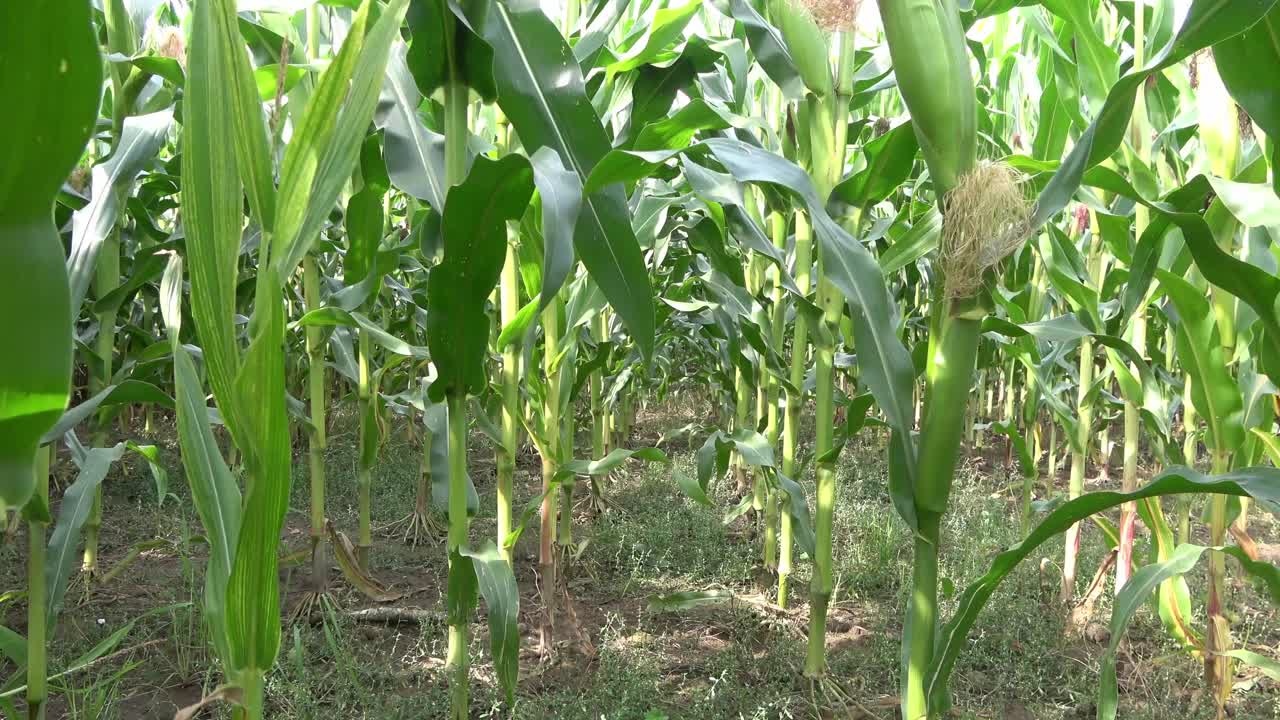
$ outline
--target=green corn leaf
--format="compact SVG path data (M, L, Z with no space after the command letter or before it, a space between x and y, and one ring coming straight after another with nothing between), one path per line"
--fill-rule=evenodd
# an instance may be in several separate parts
M702 4L700 0L695 0L676 7L663 7L656 11L651 19L627 49L623 50L616 61L607 66L609 73L622 73L636 69L643 65L660 61L666 56L676 54L670 47L684 38L684 30Z
M394 185L405 192L428 203L436 212L443 212L445 195L444 182L444 136L427 128L418 114L418 108L422 100L406 60L407 50L402 42L397 42L392 49L387 69L387 74L373 122L384 132L384 145L387 170Z
M1242 649L1228 651L1223 654L1256 668L1273 681L1280 681L1280 663L1266 656Z
M1147 485L1131 493L1092 492L1058 506L1022 542L997 555L986 574L970 585L960 595L956 612L941 629L934 660L928 672L930 708L938 713L950 708L949 677L967 641L967 635L989 598L1018 564L1046 542L1080 521L1100 512L1146 498L1186 493L1248 496L1269 504L1280 501L1280 471L1272 468L1249 468L1217 476L1207 476L1186 468L1176 467L1162 473Z
M27 663L27 651L26 638L14 631L0 624L0 654L2 654L20 668L24 668Z
M1280 167L1280 145L1275 139L1280 137L1280 88L1270 80L1280 74L1280 5L1274 5L1269 13L1259 22L1240 34L1217 43L1213 49L1218 72L1229 92L1272 141L1274 149L1271 162L1273 170L1273 190L1280 196L1280 173L1274 171Z
M793 99L803 97L805 90L797 65L779 31L762 17L748 0L713 0L713 5L721 14L734 19L743 26L749 45L757 61L768 76L783 92L786 98Z
M1113 720L1117 716L1118 694L1116 671L1116 654L1121 640L1136 610L1144 604L1160 584L1190 571L1207 548L1194 545L1180 545L1168 560L1140 567L1117 594L1109 625L1110 643L1101 660L1097 716L1100 720Z
M334 63L340 62L349 44L355 44L358 51L353 68L347 71L350 82L333 77L334 88L325 81L334 70L332 63L322 78L319 91L309 101L300 128L289 146L282 174L281 213L285 212L284 188L289 168L289 155L296 152L305 156L297 162L297 174L310 182L302 195L290 197L288 223L275 229L282 245L279 254L273 251L271 257L281 278L289 277L312 247L356 165L386 77L392 44L398 38L409 0L392 0L381 12L363 42L357 41L354 25ZM340 107L335 124L319 120L308 122L313 106L317 115L333 114L333 108ZM298 202L302 204L304 215L300 218L296 216Z
M1041 0L1041 4L1061 18L1073 28L1073 47L1075 51L1075 67L1085 96L1095 112L1099 109L1111 88L1115 85L1118 78L1118 55L1106 42L1096 28L1094 20L1095 5L1087 0Z
M175 400L154 384L138 380L130 379L108 386L84 401L66 411L53 427L42 436L40 444L47 444L57 440L90 417L101 407L150 403L173 409Z
M455 73L463 83L478 94L487 103L494 99L493 56L491 49L455 20L447 0L414 0L408 16L408 25L414 41L408 52L407 60L418 89L424 96L430 96L442 88L451 73ZM451 68L448 50L451 46L458 61Z
M73 231L71 248L67 263L73 311L78 313L94 275L99 249L118 223L129 187L137 176L155 157L167 138L173 123L172 110L165 111L127 118L117 144L108 160L94 167L92 173L92 200L73 215Z
M49 539L45 565L46 599L46 617L50 630L54 627L61 609L67 586L76 558L81 530L87 520L98 489L113 464L122 457L127 447L121 443L111 448L73 448L73 457L80 471L77 478L67 489L60 504L53 534Z
M695 454L699 486L706 488L713 476L721 478L727 470L731 452L736 451L744 463L750 466L771 469L776 468L773 450L765 436L760 433L744 428L730 434L722 431L713 432Z
M1116 672L1117 654L1120 642L1136 611L1144 604L1159 585L1190 572L1204 552L1216 549L1193 545L1182 545L1175 549L1168 560L1145 566L1137 570L1116 597L1109 626L1110 643L1101 660L1097 718L1101 720L1116 720L1119 696ZM1280 602L1280 570L1269 563L1251 560L1238 546L1219 550L1235 557L1246 571L1260 578L1267 587L1273 602ZM1251 653L1236 650L1229 652L1233 657L1240 653L1247 653L1246 659L1262 658L1259 666L1273 673L1277 667L1276 662Z
M427 348L414 346L393 335L366 315L359 312L348 312L337 307L322 307L307 313L293 324L299 327L317 326L322 327L342 326L361 329L368 334L371 340L388 351L405 357L428 358Z
M543 246L542 284L537 307L539 311L546 307L560 290L573 267L575 259L573 246L574 230L579 218L583 200L581 179L576 173L564 167L559 155L549 147L544 146L532 154L529 159L534 175L534 181L541 203Z
M243 192L235 154L226 151L238 142L234 107L222 97L225 87L233 86L243 49L221 43L223 35L234 30L234 5L227 0L212 0L193 5L187 82L184 95L182 148L181 207L191 285L191 312L203 352L204 363L219 410L240 446L241 411L233 385L240 363L235 330L237 267L241 240Z
M492 541L487 541L479 548L461 547L459 556L470 560L475 576L479 591L487 606L491 653L500 685L509 704L514 702L514 695L518 681L520 636L518 627L519 605L519 591L511 566Z
M1191 380L1192 400L1198 413L1209 424L1209 446L1226 454L1240 450L1245 438L1243 419L1244 410L1242 392L1227 366L1216 323L1210 305L1201 292L1181 278L1164 271L1158 271L1159 282L1176 309L1175 336L1178 359Z
M1192 616L1190 592L1186 579L1182 577L1173 577L1160 584L1157 594L1157 607L1162 622L1170 636L1184 647L1194 647L1201 641L1190 625ZM1151 533L1153 546L1153 561L1164 562L1171 557L1175 548L1174 534L1169 526L1158 498L1149 498L1137 504L1138 513Z
M844 202L859 208L868 207L884 200L895 192L907 181L914 166L919 145L911 123L903 122L883 135L866 144L863 150L866 165L840 182L833 190L833 195Z
M632 459L648 462L656 462L668 465L671 461L665 453L656 447L634 449L616 448L603 458L592 460L575 459L562 464L557 473L557 477L567 477L575 475L599 476L609 474L621 466L628 460Z
M467 625L475 611L478 600L478 580L471 559L461 554L462 546L451 551L449 558L446 593L446 616L449 625Z
M884 252L878 258L882 272L887 276L904 268L933 251L938 245L941 238L942 226L942 215L932 206L923 217L919 218L904 235L899 238Z
M577 41L573 46L575 57L581 65L584 72L595 65L595 60L608 40L611 32L623 18L623 14L631 0L606 0L596 4L596 10L581 28Z
M91 132L99 103L102 67L88 3L23 3L6 10L6 21L0 24L0 93L11 106L0 116L0 134L9 139L0 150L0 308L0 317L10 337L22 338L22 352L0 353L0 506L18 507L26 503L34 488L34 458L41 436L57 421L67 404L71 379L73 314L62 247L51 213L57 190L80 157Z
M448 507L450 473L448 439L448 410L447 403L439 402L427 406L424 411L424 424L431 437L428 461L431 475L432 504L443 511ZM479 510L480 502L478 494L468 472L465 478L467 493L468 516L476 514Z
M325 182L319 167L331 146L340 114L334 110L341 107L347 95L351 79L365 43L370 0L364 0L353 18L349 32L336 56L321 75L295 127L293 137L286 150L281 170L278 210L274 230L282 246L289 249L300 234L318 182Z
M276 548L287 509L291 476L291 455L285 385L283 304L276 299L281 297L281 284L269 267L259 268L258 300L251 326L256 329L234 385L243 407L254 409L243 416L239 436L248 440L238 446L244 455L246 482L243 518L237 543L236 560L227 590L228 623L232 633L232 667L266 670L272 666L279 646L280 622Z
M1016 423L1002 422L991 423L991 429L1009 438L1016 452L1020 470L1024 478L1038 478L1038 470L1036 462L1028 445L1025 437L1019 430Z
M786 511L792 516L794 537L798 546L811 557L816 557L816 539L812 522L809 512L804 490L798 483L780 472L775 472L774 477L782 491L786 494Z
M509 155L496 162L479 156L467 178L449 191L443 222L445 249L443 262L431 269L428 287L428 302L431 308L450 308L450 312L433 312L428 315L427 328L428 346L438 374L430 389L431 398L437 402L449 393L480 394L485 386L484 359L489 339L489 317L485 310L487 298L497 283L505 257L507 222L517 219L524 213L533 192L533 172L528 160L518 155Z
M631 149L638 151L673 149L685 147L690 143L696 133L702 131L727 129L735 123L742 124L741 120L714 106L701 99L694 99L669 117L646 124L637 136Z
M676 482L678 488L688 497L695 502L705 507L712 507L712 503L707 494L707 486L677 468L673 468L673 478ZM747 506L750 507L751 498L747 496Z
M1095 120L1082 135L1040 196L1032 221L1033 227L1039 227L1064 208L1079 187L1086 170L1111 156L1121 145L1133 111L1137 90L1148 77L1177 63L1199 50L1234 37L1248 29L1264 17L1277 4L1277 0L1256 0L1248 2L1223 2L1219 0L1194 0L1181 26L1172 41L1152 56L1145 67L1129 71L1111 87Z
M194 363L186 347L180 342L182 282L182 260L174 255L162 281L160 306L172 349L178 433L183 464L197 514L200 518L209 547L209 560L206 566L203 609L218 656L225 660L230 658L226 612L226 590L236 555L236 545L241 523L241 495L237 482L224 461L221 450L209 424L209 411L205 404L205 394Z
M1251 263L1243 261L1222 250L1214 240L1206 225L1201 232L1183 232L1186 244L1195 260L1196 267L1206 280L1241 300L1257 313L1263 327L1260 360L1261 368L1274 380L1280 377L1280 308L1276 308L1280 295L1280 278Z
M584 184L596 163L609 151L609 142L599 118L586 97L581 71L563 37L537 4L528 0L469 0L455 4L464 22L493 48L498 102L530 154L543 147L551 147ZM652 353L655 330L653 294L643 258L631 224L622 187L610 187L587 195L574 230L574 245L581 260L603 291L646 357Z

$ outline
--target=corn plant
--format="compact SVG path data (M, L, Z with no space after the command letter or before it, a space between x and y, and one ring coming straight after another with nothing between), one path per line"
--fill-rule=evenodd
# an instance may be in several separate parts
M109 569L112 469L130 452L145 459L165 508L171 501L157 448L112 440L116 433L162 433L172 411L191 497L209 546L201 608L221 683L183 716L222 700L237 718L261 718L278 706L265 696L280 642L280 559L312 556L297 620L318 606L335 613L329 563L375 603L402 596L374 579L383 444L400 428L423 447L405 541L440 533L448 717L473 713L473 616L482 597L502 710L518 713L520 578L535 577L537 607L526 625L544 663L556 663L574 625L576 577L615 505L610 482L630 460L661 464L692 504L730 498L722 517L750 539L761 612L806 621L804 676L817 714L851 706L852 687L828 662L828 614L868 586L842 572L841 555L866 539L840 536L837 509L846 476L863 499L885 494L909 537L911 581L901 642L899 715L915 720L949 714L950 678L988 601L1021 562L1061 536L1066 550L1041 566L1074 632L1108 608L1110 639L1096 649L1098 718L1121 715L1118 648L1145 606L1179 650L1202 666L1213 713L1228 716L1238 666L1276 675L1276 662L1248 648L1233 574L1280 601L1280 574L1256 553L1257 513L1280 500L1275 400L1280 358L1275 249L1280 4L1274 0L879 0L872 2L789 0L377 0L302 7L217 0L154 5L104 0L98 13L80 3L14 8L0 26L7 147L0 169L0 289L11 332L24 346L0 360L0 515L6 542L26 530L27 590L0 597L26 603L27 632L0 628L0 654L17 668L0 686L0 711L41 716L52 692L77 702L85 668L116 648L142 615L69 664L47 652L81 550L86 603L143 555L140 543ZM998 469L1000 458L1017 473L1004 489L1022 541L995 554L984 574L951 593L952 498L971 489L959 468ZM330 493L329 430L347 402L355 413L349 542ZM306 445L308 549L283 549L293 458ZM740 598L743 588L678 591L651 598L651 609L674 610ZM846 459L846 446L886 453L886 484ZM489 474L469 446L478 430L494 445L493 506L482 500ZM674 406L690 418L647 448L655 410ZM515 543L537 524L537 553L527 569ZM99 699L111 696L129 663L104 673ZM297 628L292 659L305 660L304 629ZM527 486L522 461L541 459ZM809 571L807 598L791 586ZM696 470L679 470L682 445Z
M234 701L240 716L258 719L264 712L264 678L278 652L280 628L276 546L290 487L288 417L285 409L283 283L302 260L355 161L377 95L370 81L383 75L391 42L407 6L401 1L369 25L369 4L362 6L334 63L322 75L285 153L279 190L275 187L265 125L246 55L236 36L233 3L202 3L194 9L189 57L190 69L185 97L183 201L191 282L192 312L214 398L244 462L245 484L242 492L213 441L194 364L181 341L181 263L171 263L162 305L173 352L184 463L213 552L206 574L205 614L228 680L222 695ZM247 194L252 216L263 232L255 284L255 306L247 346L242 350L233 319L242 215L240 197ZM341 119L329 113L344 95L349 80L364 89L347 98Z

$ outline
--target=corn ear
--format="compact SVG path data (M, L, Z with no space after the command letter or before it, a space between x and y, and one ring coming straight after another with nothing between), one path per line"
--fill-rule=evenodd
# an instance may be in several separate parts
M956 0L879 0L879 8L899 89L910 113L918 140L939 195L945 195L976 162L977 122L975 92L963 30Z
M770 7L771 19L781 32L783 40L799 74L808 90L818 96L827 96L832 90L833 83L829 60L829 46L826 33L820 28L810 12L794 0L772 0Z
M1199 137L1203 146L1208 172L1228 180L1234 178L1239 162L1241 144L1240 122L1236 105L1221 79L1211 55L1205 54L1197 60L1198 86L1196 92L1196 103L1199 116Z

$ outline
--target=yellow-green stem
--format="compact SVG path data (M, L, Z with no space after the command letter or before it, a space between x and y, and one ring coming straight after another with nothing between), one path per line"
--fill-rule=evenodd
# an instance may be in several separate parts
M242 706L236 710L241 713L244 720L262 720L265 716L265 671L254 668L247 668L236 673L236 683L242 691Z
M1207 617L1205 666L1206 676L1218 710L1218 718L1224 717L1223 709L1232 689L1233 682L1231 658L1223 654L1231 649L1229 622L1226 616L1227 591L1225 553L1214 549L1209 556L1207 578L1208 582L1206 606ZM1225 544L1227 529L1227 495L1210 495L1210 544L1216 547ZM1229 472L1231 465L1231 453L1216 447L1213 452L1212 470L1215 475Z
M378 429L371 421L370 412L373 401L369 369L370 339L367 331L361 327L358 332L358 373L359 439L360 453L357 471L358 509L358 539L356 549L358 565L366 571L370 568L370 558L372 546L371 513L371 499L372 467L365 455L364 448L370 440L370 433L377 433Z
M305 333L308 367L311 428L308 445L310 484L310 525L312 548L312 590L322 593L326 587L328 569L324 536L325 530L325 494L326 476L325 469L326 425L325 345L319 327L307 326ZM315 258L309 255L303 261L304 298L308 312L320 308L319 274Z
M557 493L552 486L559 466L561 376L557 363L560 347L560 321L559 316L562 300L556 296L541 313L544 332L544 346L543 367L546 385L543 412L544 449L542 459L543 499L540 512L540 531L539 564L542 573L541 592L545 615L545 621L541 630L542 646L549 650L553 642L556 608L556 559L555 554Z
M840 333L840 320L844 307L843 297L825 276L824 261L832 248L823 248L818 255L817 276L814 282L822 315L821 323L814 331L815 363L816 489L814 570L810 588L810 632L804 674L813 679L826 673L825 640L826 617L834 586L832 553L836 484L834 446L834 356ZM835 91L824 98L808 97L811 125L808 129L811 145L813 178L820 197L827 198L843 173L847 139L849 99L855 53L854 32L835 32L832 41L836 49L833 75Z
M119 287L120 275L120 237L118 228L112 230L103 241L95 269L94 287L98 297L102 298ZM99 330L96 339L95 351L102 365L97 380L95 392L103 390L111 383L115 348L115 337L116 308L111 308L98 313ZM103 486L99 484L95 491L90 514L83 527L85 545L83 554L82 571L91 578L97 571L100 530L102 523ZM95 446L107 445L107 426L110 415L104 410L98 413L96 430L93 442Z
M1095 368L1093 355L1094 347L1092 337L1087 336L1081 339L1077 395L1077 433L1071 445L1071 466L1068 493L1071 500L1083 494L1086 470L1093 433L1093 411L1090 392L1094 379ZM1070 602L1074 596L1080 541L1081 525L1077 523L1066 531L1062 584L1060 598L1064 604ZM1100 279L1102 256L1101 234L1096 213L1090 212L1091 222L1088 256L1086 262L1090 279L1096 283Z
M954 409L964 406L972 385L983 310L975 300L949 300L939 303L926 373L924 417L919 441L915 506L919 526L915 541L912 599L908 611L906 647L908 656L903 695L904 717L913 720L928 717L926 673L933 659L933 640L937 617L937 569L940 547L941 519L947 508L959 452L962 429L955 421Z
M789 501L784 497L779 517L777 573L778 577L777 600L779 608L788 608L788 580L793 568L794 539ZM768 317L770 347L781 353L784 342L785 309L783 303L780 268L773 267L769 269L771 313ZM776 377L766 371L767 440L771 448L778 448L781 426L778 404L781 387ZM786 218L780 213L774 213L771 217L771 238L775 247L785 252L787 224ZM794 446L790 472L784 469L784 473L794 480Z
M519 388L521 355L514 343L502 349L502 411L501 422L502 442L497 451L497 496L496 500L497 526L496 533L498 546L508 564L512 563L511 549L506 547L506 539L512 530L513 489L515 470L515 458L519 443L520 410L519 405ZM501 320L504 326L513 320L519 308L518 263L514 244L509 241L500 283ZM509 240L514 236L513 230L509 235Z

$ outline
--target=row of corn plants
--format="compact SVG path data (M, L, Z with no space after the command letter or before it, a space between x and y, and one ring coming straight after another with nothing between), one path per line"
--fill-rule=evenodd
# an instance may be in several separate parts
M1280 597L1280 574L1257 557L1248 516L1280 499L1273 374L1280 366L1275 243L1280 95L1262 68L1280 69L1277 2L1046 0L588 2L396 0L245 11L233 0L161 3L147 18L123 1L17 7L0 52L17 69L1 82L20 107L4 120L13 143L0 170L0 246L6 319L31 348L0 362L0 525L29 535L26 636L1 627L4 653L19 670L0 689L0 710L41 718L48 696L46 646L79 554L86 593L129 569L99 567L104 478L127 451L151 466L159 502L174 502L154 447L110 440L138 411L174 415L191 499L209 542L201 607L224 682L204 700L230 702L237 718L269 715L265 686L281 645L280 544L298 447L307 450L310 585L300 615L331 604L330 563L373 600L394 597L379 583L375 495L381 447L394 424L406 423L423 446L422 470L403 537L444 536L450 718L471 714L471 617L484 597L495 672L509 704L516 698L520 637L514 543L536 523L540 654L556 655L586 518L610 514L609 477L630 458L671 466L670 448L640 447L631 430L644 403L711 401L715 416L658 438L698 440L695 477L670 473L690 501L711 505L711 485L727 476L739 500L725 518L751 517L764 591L784 610L797 602L789 581L801 562L811 563L804 675L833 703L845 694L827 662L827 610L840 600L835 558L854 538L835 537L842 450L859 435L885 449L890 503L912 535L913 566L902 640L901 716L941 718L951 706L949 680L984 604L1021 561L1061 534L1061 602L1085 618L1113 566L1112 643L1100 654L1099 717L1117 717L1116 652L1136 609L1151 597L1172 639L1200 662L1219 718L1227 713L1236 663L1277 667L1233 638L1228 575L1249 573ZM940 602L953 480L967 455L999 442L1019 473L1015 518L1026 536L950 602ZM350 402L358 417L354 544L332 526L326 491L330 406ZM473 429L495 447L496 505L482 508L473 480ZM79 469L53 514L48 484L63 456ZM523 494L517 469L531 448L541 461L539 488ZM1080 567L1082 542L1107 546L1103 568ZM1207 557L1205 599L1193 602L1189 572ZM493 512L495 537L476 538L471 519ZM71 673L111 651L107 643L61 672ZM1192 518L1201 503L1208 532L1195 534ZM1117 442L1121 482L1109 481Z

